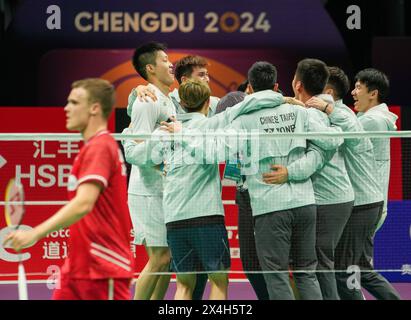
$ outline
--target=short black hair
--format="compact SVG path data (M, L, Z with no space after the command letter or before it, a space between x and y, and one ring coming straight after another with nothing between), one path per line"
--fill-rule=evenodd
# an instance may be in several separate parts
M359 71L355 77L355 82L359 81L367 87L368 91L378 90L378 100L380 103L385 102L388 97L389 91L389 80L387 76L382 72L376 69L372 68L368 68L361 71Z
M248 80L254 92L266 90L273 90L274 86L277 81L277 71L276 67L272 64L268 62L264 61L259 61L254 63L251 67L248 72Z
M244 92L246 91L248 84L249 84L248 79L245 79L243 82L238 85L237 91Z
M350 88L350 82L348 77L343 70L338 67L334 66L329 66L328 70L330 74L328 82L328 85L333 87L335 94L336 98L341 99L349 92Z
M330 75L326 65L323 61L316 59L307 58L300 61L297 66L296 75L296 79L302 82L303 85L306 92L312 96L314 96L322 93L326 85Z
M137 48L133 54L132 63L134 67L137 72L143 79L148 80L148 76L147 74L146 67L149 63L155 65L157 55L157 51L164 51L168 48L165 44L156 42L149 42L142 45Z

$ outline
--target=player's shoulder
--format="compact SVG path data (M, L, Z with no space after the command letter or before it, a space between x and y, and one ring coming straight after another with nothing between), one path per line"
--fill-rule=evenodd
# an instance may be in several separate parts
M339 101L338 101L334 103L334 106L336 110L350 115L356 117L356 115L354 111L344 103Z
M112 136L108 130L103 133L98 134L85 145L86 149L83 156L89 160L87 161L93 161L100 162L104 159L106 161L108 160L113 163L119 158L119 154L121 151L117 142Z
M296 104L288 103L282 103L278 108L279 111L284 112L288 112L301 113L305 115L307 115L311 112L309 110L312 108L307 108L307 107Z
M381 112L377 111L375 111L371 109L371 110L368 111L364 113L359 113L357 117L362 118L368 121L385 122L386 118L385 114Z
M327 118L327 115L323 112L315 108L310 108L300 107L305 109L311 117L318 118Z
M376 113L371 113L367 112L357 117L365 129L372 130L382 130L380 131L388 130L389 127L386 119L383 115Z
M103 130L102 130L96 133L90 141L92 144L92 142L97 143L103 143L109 141L115 141L115 140L112 136L110 131L107 129Z
M213 104L218 104L218 103L220 100L220 98L215 96L210 96L210 103Z
M146 96L145 99L141 100L137 98L134 102L134 105L137 106L148 106L157 105L159 104L162 97L157 97L157 99L155 100L148 96Z
M91 150L95 150L100 149L108 151L109 150L113 150L117 149L118 145L116 141L108 130L104 130L104 131L98 133L84 146Z
M138 99L135 100L132 106L132 114L136 112L143 112L146 110L150 110L160 107L159 100L154 101L149 97L145 98L149 101L141 101Z

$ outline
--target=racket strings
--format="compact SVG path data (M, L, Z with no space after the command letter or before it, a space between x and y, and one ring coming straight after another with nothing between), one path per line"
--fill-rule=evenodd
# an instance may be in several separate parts
M24 200L23 187L14 180L9 182L9 189L6 193L6 219L10 224L18 227L22 220L24 213Z

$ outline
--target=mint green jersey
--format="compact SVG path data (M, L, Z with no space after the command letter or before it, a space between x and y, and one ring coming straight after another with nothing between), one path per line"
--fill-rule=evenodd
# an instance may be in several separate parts
M191 153L191 149L184 148L178 143L174 143L173 151L168 153L165 158L165 167L166 175L164 183L163 205L166 223L182 220L206 216L217 215L224 215L224 210L221 198L221 186L218 163L202 164L198 164L200 161ZM207 117L200 113L187 113L185 120L182 123L184 133L191 129L197 129Z
M206 164L202 157L200 161L196 155L191 153L191 148L185 147L181 140L160 142L162 137L169 134L157 128L153 133L151 139L142 143L137 143L132 140L125 140L123 143L125 151L132 160L132 164L144 169L157 170L160 176L158 181L162 182L164 219L166 223L206 216L219 215L224 215L224 209L221 198L221 186L218 163L214 163ZM207 119L202 113L188 113L185 120L182 123L184 132L188 133L191 128L197 128L199 124L203 119ZM164 174L153 167L165 162ZM126 128L123 132L128 134L130 130Z
M151 133L160 126L160 122L167 120L170 116L175 115L175 111L174 106L170 98L162 93L156 86L149 84L149 87L154 90L158 100L154 102L142 102L137 99L134 100L133 104L129 109L131 112L131 124L130 133L138 134L145 133ZM146 166L140 166L133 164L136 160L133 158L139 156L131 153L132 148L125 148L125 158L127 162L132 164L128 189L128 193L137 195L152 196L156 195L158 196L162 194L163 186L162 184L163 178L161 171L154 167Z
M388 193L390 170L390 138L370 138L373 145L374 155L376 161L377 173L377 179L381 184L384 197L384 212L387 212ZM358 113L357 116L365 131L395 131L397 128L395 123L398 118L394 113L390 112L387 105L384 103L371 108L366 113Z
M376 174L377 168L374 156L373 146L369 138L346 138L340 149L344 158L345 164L354 192L355 197L354 206L369 204L383 201L383 194ZM364 130L359 120L352 110L345 105L340 100L335 102L333 111L329 116L332 123L341 127L344 132L363 132Z
M350 202L354 200L354 192L346 169L343 155L340 148L329 151L325 151L310 143L305 156L287 166L289 180L294 181L304 180L311 176L314 190L315 199L317 205L326 205ZM324 113L311 107L308 111L311 117L316 121L320 122L325 126L329 127L331 124L328 116ZM333 102L332 96L323 94L317 97L331 103Z
M258 151L252 149L256 149L255 142L248 141L247 149L243 153L252 154L257 152L257 162L253 161L249 168L245 168L244 173L247 177L247 181L253 214L255 216L271 212L285 210L315 204L315 198L312 183L310 178L299 181L292 181L279 185L267 184L263 182L262 174L270 171L273 164L277 164L286 166L305 156L307 145L307 140L303 138L290 138L283 139L268 139L260 138L257 143ZM296 133L313 132L341 132L339 128L327 126L310 115L309 111L304 107L288 104L284 104L270 108L260 110L249 114L240 116L233 122L232 127L238 130L254 131L268 133L285 133L292 132ZM342 143L342 139L333 137L325 139L320 138L309 140L315 145L325 150L334 150ZM267 98L271 93L260 93Z
M153 138L141 143L137 143L132 140L124 140L123 143L125 152L130 163L137 166L143 170L154 169L153 167L165 162L166 177L165 181L157 169L158 178L164 186L163 201L165 212L166 223L175 221L216 214L223 214L221 199L221 187L218 169L218 163L213 156L205 162L202 152L194 153L189 138L187 143L178 140L173 144L173 148L167 147L167 143L159 143L157 138L165 134L158 129L153 132ZM235 119L242 115L262 108L266 108L281 104L284 100L282 95L273 92L268 98L262 98L257 94L251 95L236 105L210 118L198 113L187 113L182 115L181 120L183 124L183 133L213 129L225 128ZM126 129L123 133L130 133L130 129ZM208 206L198 207L204 202ZM210 197L218 200L209 201ZM198 193L199 188L204 191ZM214 147L212 142L209 147ZM255 104L258 99L259 103Z
M221 185L218 160L213 151L216 145L218 137L211 141L199 139L197 143L191 139L186 145L175 143L173 151L165 156L165 167L166 175L164 186L163 204L166 223L181 220L213 215L224 215L224 210L221 199ZM283 101L282 95L271 91L268 96L260 93L247 96L242 102L210 118L205 117L202 113L186 113L181 119L183 127L183 133L187 135L191 132L204 132L205 130L226 128L232 121L242 115L260 109L280 105Z

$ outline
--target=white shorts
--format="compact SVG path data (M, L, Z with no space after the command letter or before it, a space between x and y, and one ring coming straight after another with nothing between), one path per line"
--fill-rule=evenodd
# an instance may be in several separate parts
M167 234L162 203L162 196L145 196L130 194L128 194L128 203L135 236L134 239L134 244L139 245L145 244L148 247L168 247L167 240Z

